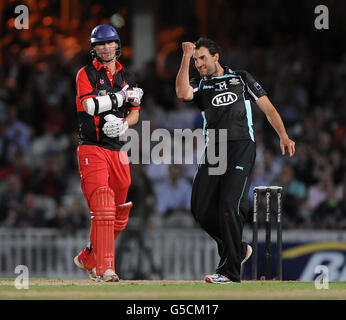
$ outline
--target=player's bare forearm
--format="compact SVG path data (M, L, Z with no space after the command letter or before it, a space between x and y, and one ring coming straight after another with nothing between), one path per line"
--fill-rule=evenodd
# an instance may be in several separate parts
M176 94L179 99L188 100L192 100L193 96L193 89L190 85L189 81L189 72L190 58L183 56L180 68L176 78Z
M139 110L130 110L130 113L126 116L126 120L129 126L132 126L136 124L139 120Z
M265 114L269 122L274 129L280 137L280 145L283 156L284 155L287 147L287 149L290 156L291 157L295 154L295 142L289 138L287 133L283 122L281 117L275 108L270 101L267 96L260 97L256 102L259 107Z
M279 136L280 138L283 137L287 136L287 134L282 120L280 116L275 108L270 101L267 96L264 96L260 98L256 102L259 107L265 114L268 120Z
M184 42L182 45L183 51L184 53L182 58L181 65L176 78L176 94L179 99L188 100L192 100L193 98L193 89L190 84L189 73L190 61L193 53L194 47L195 47L193 43L188 42Z

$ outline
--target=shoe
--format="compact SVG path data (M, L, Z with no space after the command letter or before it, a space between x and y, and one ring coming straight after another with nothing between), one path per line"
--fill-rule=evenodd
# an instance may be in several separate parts
M212 283L214 283L225 284L233 282L228 278L227 277L220 274L211 274L213 275L209 275L205 276L205 282Z
M88 275L88 276L91 280L96 281L98 277L97 276L96 271L96 267L92 269L89 270L84 267L84 263L78 259L78 256L75 256L74 258L74 262L77 267L81 269L86 271Z
M98 277L98 280L96 281L103 282L119 282L119 278L117 274L111 269L107 269L102 276Z
M245 258L242 260L241 265L242 265L249 259L252 254L252 250L253 251L251 246L249 245L247 245Z

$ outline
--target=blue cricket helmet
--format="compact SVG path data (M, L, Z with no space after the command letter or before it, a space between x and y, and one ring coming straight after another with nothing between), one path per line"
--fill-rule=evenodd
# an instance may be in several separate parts
M116 30L113 26L107 24L103 24L97 26L92 30L90 40L90 44L92 47L91 54L93 58L99 58L96 53L96 51L93 47L98 43L108 41L115 41L118 43L118 47L116 51L116 56L117 60L120 57L121 53L121 45L120 38Z

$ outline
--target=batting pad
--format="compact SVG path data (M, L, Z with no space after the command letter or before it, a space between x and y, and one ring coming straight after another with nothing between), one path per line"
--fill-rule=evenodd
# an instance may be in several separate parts
M91 218L92 229L91 241L96 254L96 272L98 276L102 276L107 269L112 269L114 272L114 231L115 211L114 192L108 187L99 187L92 195L90 199L90 205L92 213Z
M127 225L130 211L133 205L133 203L131 202L127 202L127 203L116 206L116 212L114 226L114 230L119 232L125 229L126 225Z

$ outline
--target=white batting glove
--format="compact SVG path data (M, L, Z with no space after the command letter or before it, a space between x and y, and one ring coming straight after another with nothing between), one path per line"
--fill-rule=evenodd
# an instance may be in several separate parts
M125 118L119 118L114 115L109 114L111 115L106 115L104 118L106 121L102 129L104 133L107 137L113 138L121 136L125 134L128 128L128 124Z
M133 106L139 106L144 93L142 89L140 88L134 88L126 90L126 102L130 102Z

